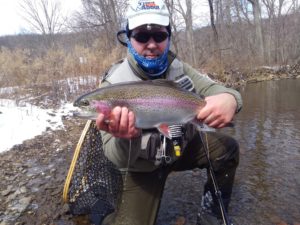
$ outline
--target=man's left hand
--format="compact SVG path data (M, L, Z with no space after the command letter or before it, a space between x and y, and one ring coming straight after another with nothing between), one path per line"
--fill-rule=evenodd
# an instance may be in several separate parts
M217 128L221 128L226 126L229 122L231 122L235 114L237 106L237 103L233 95L227 93L224 93L216 95L212 96L209 96L205 98L206 104L200 111L197 116L197 120L198 119L206 124L211 127Z

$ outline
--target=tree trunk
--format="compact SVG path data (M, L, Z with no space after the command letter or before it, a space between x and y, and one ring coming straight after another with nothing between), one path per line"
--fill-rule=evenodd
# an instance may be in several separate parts
M178 34L177 27L175 22L176 20L176 16L175 9L174 0L166 0L165 2L169 11L170 15L170 24L172 32L171 41L172 39L172 46L173 44L175 54L178 54L179 50L178 43L179 42L178 38Z
M259 4L259 0L247 0L252 4L253 10L254 21L255 31L255 45L257 58L257 62L261 62L264 63L264 46L262 29L261 18L261 9Z
M213 0L208 0L210 12L210 18L211 26L213 31L214 47L213 51L215 55L219 62L220 64L221 62L221 56L220 52L219 39L217 29L215 25L214 13Z
M187 9L186 14L186 30L188 49L189 56L189 60L194 67L196 64L196 59L195 55L194 38L193 26L192 9L192 1L190 0L186 0L186 5Z

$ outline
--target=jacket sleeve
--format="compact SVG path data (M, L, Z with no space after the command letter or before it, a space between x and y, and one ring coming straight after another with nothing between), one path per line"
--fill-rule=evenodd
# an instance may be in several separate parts
M206 75L200 73L196 70L184 62L183 65L184 74L188 75L194 83L195 89L197 94L203 95L206 96L214 95L222 93L228 93L234 96L236 100L237 104L237 107L236 112L239 112L241 109L243 104L242 99L242 98L239 92L231 88L227 88L223 85L219 84L211 79Z

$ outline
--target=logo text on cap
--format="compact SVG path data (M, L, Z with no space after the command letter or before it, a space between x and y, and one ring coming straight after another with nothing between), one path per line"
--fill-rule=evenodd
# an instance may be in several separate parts
M159 5L155 5L157 4L153 1L149 2L139 2L137 7L136 11L143 10L149 10L153 9L151 10L155 9L158 10L160 9Z

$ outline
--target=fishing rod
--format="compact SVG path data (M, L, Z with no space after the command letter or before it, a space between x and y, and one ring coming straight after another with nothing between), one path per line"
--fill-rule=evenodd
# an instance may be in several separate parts
M205 155L209 165L208 169L211 177L215 192L220 208L224 225L233 225L229 222L229 218L227 213L225 209L224 203L222 199L221 192L218 187L213 168L211 161L209 158L209 152L206 139L205 141L203 136L207 137L205 132L201 131L199 133L201 140L203 144Z

